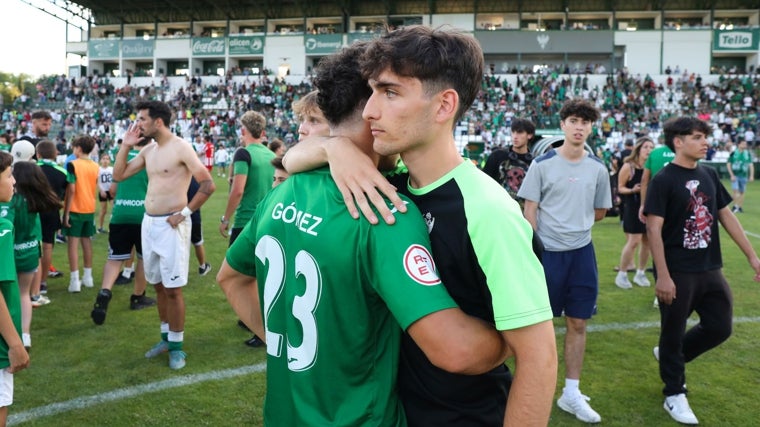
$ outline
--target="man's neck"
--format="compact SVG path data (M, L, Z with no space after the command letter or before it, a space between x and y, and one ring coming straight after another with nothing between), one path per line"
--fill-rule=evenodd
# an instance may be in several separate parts
M248 146L254 144L261 144L263 143L263 139L259 138L244 138L243 141L243 146Z
M695 159L689 158L683 155L680 155L677 153L672 163L684 168L690 169L694 169L697 167L699 159Z
M421 188L434 182L452 170L465 161L457 151L453 138L449 137L439 143L426 144L415 149L401 154L402 159L409 171L411 185L415 188Z
M585 148L582 144L577 146L565 143L557 149L558 153L563 157L568 160L573 161L577 161L581 159L586 156Z
M528 149L526 144L525 146L518 147L512 146L511 149L514 152L518 154L524 154L528 153Z

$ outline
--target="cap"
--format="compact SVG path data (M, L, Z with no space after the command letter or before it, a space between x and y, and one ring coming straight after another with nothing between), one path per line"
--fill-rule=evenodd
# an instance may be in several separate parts
M35 149L34 145L30 142L26 140L20 140L15 142L12 146L11 150L11 154L13 157L13 163L21 161L31 161L35 153Z

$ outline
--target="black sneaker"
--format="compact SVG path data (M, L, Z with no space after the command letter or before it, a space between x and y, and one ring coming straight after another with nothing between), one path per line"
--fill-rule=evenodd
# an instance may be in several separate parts
M115 285L126 285L132 282L132 277L128 278L121 274L119 274L119 275L115 281Z
M130 310L138 310L156 305L155 299L148 297L143 294L138 296L133 294L130 301Z
M209 273L212 269L211 265L207 262L200 266L198 270L199 271L199 275L204 276Z
M258 336L254 335L253 337L243 343L248 346L250 347L257 348L262 347L266 345Z
M108 305L112 296L111 290L105 289L101 289L98 294L95 302L94 307L91 313L91 317L96 325L102 325L105 321L107 310Z
M52 270L48 272L48 277L52 278L56 278L64 276L63 275L62 271Z

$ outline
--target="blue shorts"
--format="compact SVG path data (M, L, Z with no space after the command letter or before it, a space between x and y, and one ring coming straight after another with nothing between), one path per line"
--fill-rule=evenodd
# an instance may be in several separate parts
M734 191L738 191L740 193L745 193L747 183L748 179L747 177L743 177L735 176L735 180L731 182L731 186Z
M590 319L596 312L596 303L598 292L598 272L593 244L590 243L584 247L568 251L554 252L546 250L543 254L542 263L544 267L552 310L555 317L561 317L564 311L565 316L581 319Z

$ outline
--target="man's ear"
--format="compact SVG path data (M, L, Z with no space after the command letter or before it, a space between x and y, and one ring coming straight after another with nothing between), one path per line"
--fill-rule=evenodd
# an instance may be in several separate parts
M457 92L453 89L446 89L438 94L439 102L438 110L436 112L436 117L440 122L453 121L454 117L456 116L460 100Z

